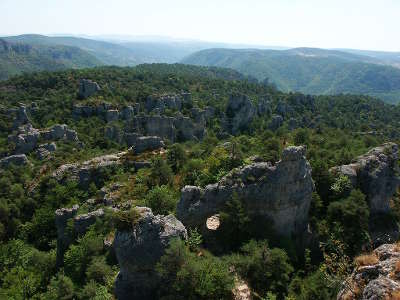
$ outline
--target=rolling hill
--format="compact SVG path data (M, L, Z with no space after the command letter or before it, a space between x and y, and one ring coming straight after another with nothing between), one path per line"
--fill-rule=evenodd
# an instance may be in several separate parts
M19 74L40 71L54 71L66 69L72 69L93 67L103 64L97 58L86 52L76 47L53 45L34 45L22 43L11 43L4 40L0 39L0 81Z
M188 64L225 67L234 69L246 75L253 76L262 81L267 78L283 91L297 91L309 94L322 94L326 95L343 93L366 94L380 98L388 102L396 103L400 101L400 69L390 66L384 65L380 58L335 50L328 50L309 48L297 48L286 50L231 49L210 49L197 52L183 59L182 63Z
M21 35L1 38L9 42L18 42L32 45L51 46L68 46L77 47L84 51L85 51L94 56L104 64L108 65L125 66L133 66L143 62L143 61L139 59L132 50L121 45L107 42L77 37L60 36L48 37L50 36L27 34L29 35Z

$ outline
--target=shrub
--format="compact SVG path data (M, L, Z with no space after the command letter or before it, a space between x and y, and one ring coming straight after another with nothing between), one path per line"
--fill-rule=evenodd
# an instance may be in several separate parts
M174 193L165 185L161 186L157 186L155 187L147 193L145 201L146 205L151 208L154 214L166 215L170 213L174 212L176 205L177 201L176 201Z
M136 208L131 208L130 210L126 211L119 210L114 212L113 215L113 221L117 230L121 231L132 230L132 227L138 222L140 218L140 214L137 210Z

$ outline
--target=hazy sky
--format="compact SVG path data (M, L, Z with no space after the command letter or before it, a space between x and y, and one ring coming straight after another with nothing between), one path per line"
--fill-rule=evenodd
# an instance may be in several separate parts
M335 48L349 48L400 51L400 0L242 0L140 0L0 0L0 35L10 35L28 33L54 34L60 33L96 35L109 34L132 35L157 35L210 41L285 46L301 46Z

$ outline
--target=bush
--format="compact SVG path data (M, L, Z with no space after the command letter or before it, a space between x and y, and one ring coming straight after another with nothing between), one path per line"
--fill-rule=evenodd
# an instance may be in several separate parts
M198 256L190 251L183 241L177 239L172 241L164 256L161 259L157 267L158 273L160 274L162 285L159 292L161 299L205 299L230 299L232 296L232 291L234 279L232 274L228 271L228 265L224 263L219 259L211 255L206 253L202 256Z
M140 214L137 210L136 208L131 208L130 210L126 211L119 210L114 212L113 215L113 221L115 226L117 230L122 231L132 230L132 227L138 222L140 218Z
M252 240L242 247L240 254L233 255L230 259L235 268L242 278L247 278L253 290L265 296L270 291L282 298L287 292L291 274L294 270L285 251L278 248L269 249L267 241L258 241Z
M154 214L167 215L174 212L177 202L174 194L167 186L163 185L164 186L157 186L150 190L146 196L145 202L147 206L151 208Z

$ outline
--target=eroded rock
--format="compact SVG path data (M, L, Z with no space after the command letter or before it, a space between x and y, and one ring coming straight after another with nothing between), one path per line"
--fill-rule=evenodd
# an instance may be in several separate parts
M122 300L149 299L155 299L157 294L157 289L161 283L160 282L156 272L155 267L168 246L171 239L176 238L187 239L187 233L185 227L172 215L165 216L159 215L154 216L150 208L139 207L140 219L133 226L131 230L117 231L115 235L114 244L115 253L120 267L120 271L115 282L115 293L118 299Z
M13 165L20 166L27 165L29 162L25 154L21 154L17 155L13 155L0 159L0 167L5 168L10 167L8 166Z
M95 82L91 80L85 79L81 79L79 83L79 86L78 97L82 99L85 99L93 95L97 92L101 90L100 86Z
M398 160L398 145L393 143L387 143L379 147L374 148L365 154L358 157L350 164L337 167L330 169L335 174L342 174L348 177L353 185L354 188L358 188L366 195L369 205L371 214L386 213L390 212L390 201L400 184Z
M187 226L202 228L208 218L220 212L235 193L243 202L248 212L252 216L260 217L273 222L273 226L276 232L285 236L304 232L308 222L308 214L314 185L311 176L311 167L305 157L305 147L288 147L283 151L282 159L273 166L268 162L253 163L244 167L234 170L215 184L208 185L204 189L193 186L187 186L182 189L181 198L177 207L177 217Z

